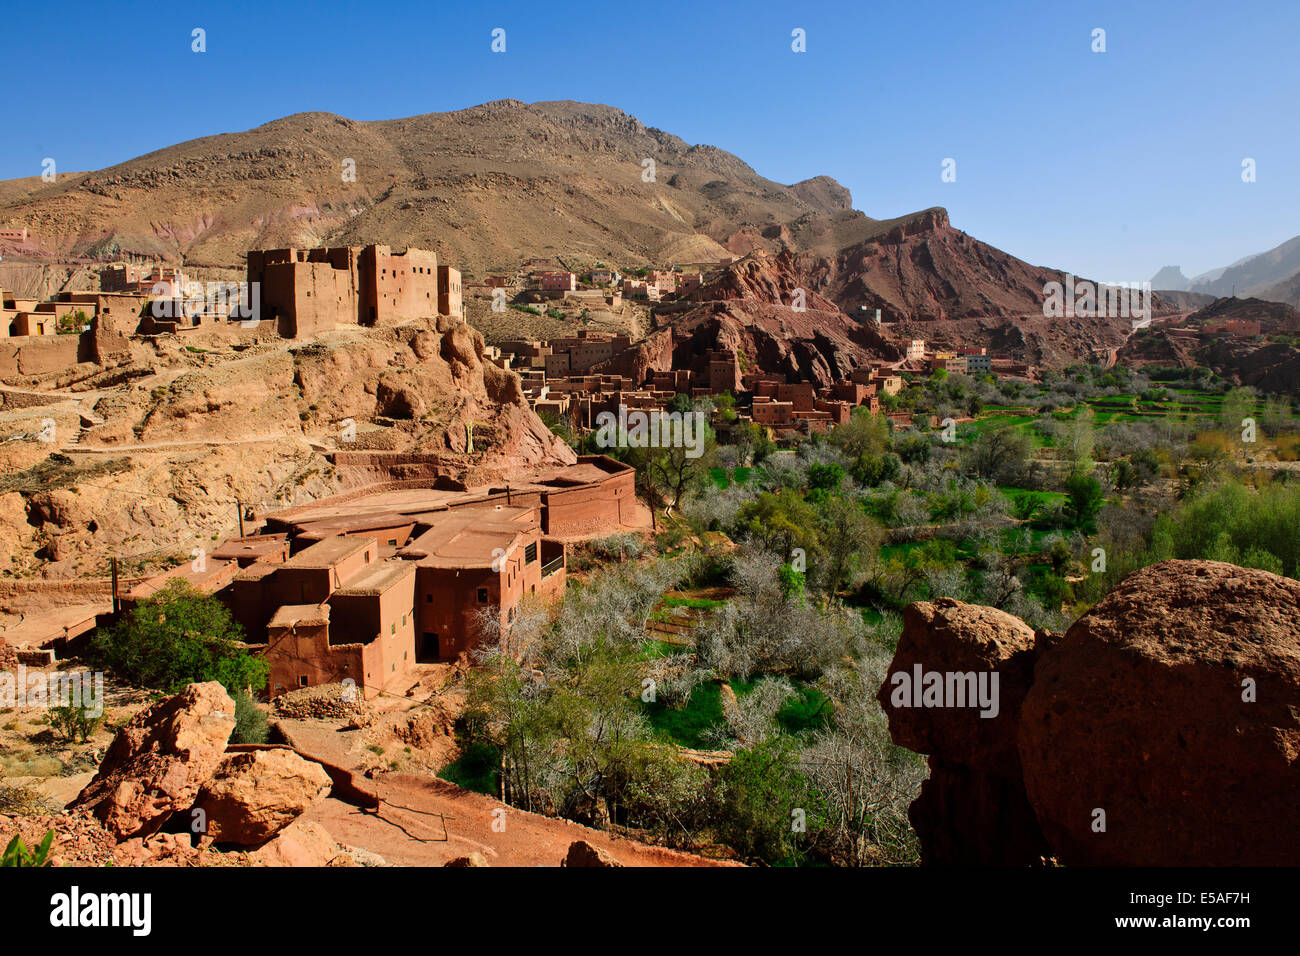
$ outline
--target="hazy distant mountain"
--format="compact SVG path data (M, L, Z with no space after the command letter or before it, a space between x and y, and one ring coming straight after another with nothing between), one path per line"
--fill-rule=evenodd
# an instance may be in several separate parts
M1244 258L1231 265L1192 277L1187 288L1191 291L1219 296L1230 296L1234 294L1239 298L1252 296L1267 298L1266 291L1300 272L1300 236L1296 236L1266 252Z
M1294 308L1300 309L1300 271L1285 279L1266 288L1258 293L1258 297L1266 300L1288 304Z
M1150 279L1153 290L1185 291L1189 289L1191 280L1183 274L1180 267L1175 265L1170 265L1162 268Z

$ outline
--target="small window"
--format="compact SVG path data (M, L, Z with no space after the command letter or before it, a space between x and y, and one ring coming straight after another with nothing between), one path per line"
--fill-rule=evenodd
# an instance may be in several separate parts
M308 687L308 677L305 675L300 675L298 681L300 687Z
M388 543L389 546L396 546L397 544L397 539L389 539L387 543Z
M479 604L488 604L488 592L487 588L482 587L477 589L477 599Z
M432 603L432 593L426 593L425 597L426 603Z
M391 634L395 634L396 630L396 622L393 622L390 626L390 632Z
M537 560L537 543L534 542L527 545L525 549L525 563L530 564Z

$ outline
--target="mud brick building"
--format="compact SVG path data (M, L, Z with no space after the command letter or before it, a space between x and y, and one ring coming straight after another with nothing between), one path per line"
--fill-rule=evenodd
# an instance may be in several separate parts
M437 265L438 295L438 314L447 316L464 317L462 294L462 280L460 271L447 265Z
M261 319L275 322L278 333L285 338L306 338L342 325L372 326L441 314L458 314L461 307L461 277L457 270L446 267L439 269L436 252L411 248L396 254L386 244L361 247L255 250L247 254L246 281L260 284Z
M566 582L566 541L573 537L607 533L638 525L633 469L605 456L586 456L573 465L533 472L501 486L413 487L409 481L390 482L264 516L263 533L225 541L210 554L139 584L121 601L125 607L149 598L176 578L226 603L251 648L270 663L270 697L301 687L350 680L367 696L405 692L416 665L463 658L496 629L508 629L524 600L549 600L562 593Z

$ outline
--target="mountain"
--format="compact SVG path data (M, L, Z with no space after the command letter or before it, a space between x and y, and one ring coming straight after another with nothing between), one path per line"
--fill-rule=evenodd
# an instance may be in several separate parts
M244 132L216 135L178 144L99 171L70 174L49 185L32 179L0 184L0 225L28 228L32 237L23 248L25 286L71 280L34 266L120 253L183 259L191 268L239 269L248 248L380 243L431 248L475 278L514 268L525 258L544 255L580 272L600 261L626 268L761 254L781 257L782 280L821 297L820 311L839 309L856 321L878 309L886 322L928 324L908 333L929 339L969 333L1036 362L1072 361L1118 345L1131 327L1127 320L1075 325L1043 318L1044 285L1064 279L1062 271L1032 265L952 227L946 210L936 207L881 221L854 209L850 191L826 175L787 185L764 178L739 158L713 146L692 144L606 105L504 100L452 112L364 123L325 113L299 113ZM742 289L716 289L708 294L718 301L755 299ZM1032 335L1007 326L1032 322Z
M849 191L825 175L789 186L763 178L736 156L711 146L690 144L611 107L569 102L526 104L508 99L453 112L365 123L326 113L295 114L245 132L221 134L181 143L99 171L65 175L52 185L29 179L0 185L0 222L31 230L44 256L65 257L119 252L186 260L189 264L238 267L247 248L378 242L434 248L472 274L513 265L530 253L586 263L653 264L780 248L780 240L799 233L813 249L821 238L843 244L869 234L875 221L853 210ZM836 221L826 229L808 224L827 217Z
M952 229L942 208L879 221L855 210L849 190L825 175L787 186L762 177L739 158L713 146L692 144L608 106L568 102L524 103L505 99L464 110L365 123L326 113L295 114L247 131L210 136L169 147L103 170L65 175L52 185L29 179L0 183L0 225L29 228L28 259L50 261L118 252L185 260L189 265L239 268L248 248L379 242L433 248L473 277L514 266L524 257L549 256L576 268L604 261L626 267L790 250L807 257L804 265L842 307L866 305L917 317L1039 311L1047 273Z
M1186 291L1190 288L1191 280L1183 274L1180 267L1176 265L1170 265L1160 269L1150 280L1153 290Z
M1269 298L1262 294L1273 286L1290 278L1300 271L1300 236L1296 236L1263 253L1246 257L1229 266L1192 277L1187 288L1191 291L1217 296L1260 297Z
M1296 308L1300 308L1300 272L1297 272L1286 279L1260 290L1258 296L1263 299L1286 304Z

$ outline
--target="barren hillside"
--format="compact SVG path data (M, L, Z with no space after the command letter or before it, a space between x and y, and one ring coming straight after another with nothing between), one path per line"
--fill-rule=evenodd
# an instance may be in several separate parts
M28 179L0 185L0 220L32 229L46 255L66 255L118 251L177 257L202 265L237 265L248 248L298 244L382 242L435 248L472 273L514 264L525 254L628 264L715 257L723 249L777 248L781 225L811 216L845 215L853 228L868 229L872 220L852 211L848 191L825 176L789 187L765 179L738 158L713 146L693 145L610 107L569 102L526 104L508 99L464 110L376 122L360 122L326 113L299 113L244 132L222 134L182 143L97 172L67 174L51 185Z

